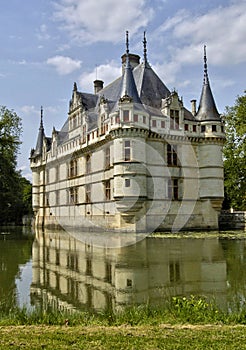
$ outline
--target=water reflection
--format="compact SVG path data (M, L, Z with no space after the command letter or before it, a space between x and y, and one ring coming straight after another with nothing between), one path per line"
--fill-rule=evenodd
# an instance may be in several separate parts
M117 309L132 304L148 303L152 305L157 305L163 302L167 297L179 295L205 295L215 299L222 308L227 304L228 277L226 257L224 251L226 245L216 237L207 239L167 238L147 238L133 245L119 248L97 247L89 241L83 242L64 232L45 232L36 232L36 238L33 244L33 276L31 288L31 299L34 304L46 308L50 307L61 309L86 309L99 310L107 308Z
M22 228L13 228L1 228L0 231L0 304L1 308L9 309L10 307L14 307L19 305L19 296L17 292L17 287L18 279L20 279L21 271L20 267L25 265L30 261L32 252L32 237L30 236L30 232Z

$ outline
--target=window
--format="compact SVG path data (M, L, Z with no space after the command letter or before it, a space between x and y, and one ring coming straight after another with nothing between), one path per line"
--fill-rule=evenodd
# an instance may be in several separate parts
M92 276L92 261L90 256L87 256L86 259L86 275Z
M85 143L86 141L86 125L83 125L82 132L82 143Z
M74 159L70 161L69 166L69 177L73 177L77 176L78 172L78 166L77 161L78 160Z
M179 282L180 280L180 266L179 262L171 262L169 265L169 270L170 282Z
M189 129L189 128L188 124L185 124L185 131L188 131Z
M196 125L193 125L193 132L196 132Z
M105 133L105 123L104 125L105 120L105 116L104 113L101 117L101 135L104 135Z
M120 123L120 118L118 114L115 118L115 122L118 123Z
M88 154L86 156L86 172L87 174L91 172L91 156L92 155Z
M172 110L171 108L170 113L170 129L171 129L175 130L174 129L178 130L179 128L179 111L177 110Z
M134 118L133 116L134 122L138 122L138 115L136 114L134 114Z
M85 187L85 202L87 203L91 203L91 184L86 184Z
M127 141L124 141L124 159L125 161L129 161L131 158L131 143L128 139Z
M72 204L77 204L78 202L78 187L71 187L69 190L69 203Z
M216 132L217 130L217 126L216 125L212 125L212 132Z
M67 255L67 268L68 268L74 271L79 271L78 255L70 252L68 252Z
M129 122L129 110L123 110L123 122Z
M222 124L221 129L222 134L224 131L224 126Z
M168 198L172 200L178 200L178 195L179 197L178 190L178 179L174 179L176 178L172 179L169 179L168 182Z
M56 166L55 171L55 181L58 182L59 180L59 166L60 165Z
M110 147L106 147L105 152L105 169L108 169L110 166Z
M126 283L127 287L132 287L132 280L131 279L127 279Z
M69 190L69 203L72 204L77 204L78 202L78 187L71 187Z
M106 261L105 270L105 275L106 273L105 280L109 283L113 282L112 281L112 268L110 263Z
M60 204L60 194L59 190L56 190L55 193L55 202L57 206Z
M167 144L167 164L173 166L177 166L178 164L177 149L177 145L173 145Z
M50 183L49 182L49 169L47 169L46 172L46 184Z
M60 263L60 250L56 249L55 251L56 261L56 265L58 265L59 267Z
M161 121L161 128L165 128L165 121Z
M104 184L105 192L105 197L106 201L110 201L111 197L111 191L110 180L106 180Z
M206 127L207 126L203 125L201 127L201 132L205 132L206 131Z
M157 123L156 120L152 120L152 127L156 127Z
M130 179L125 179L125 187L130 187Z
M146 124L146 116L143 116L143 123Z

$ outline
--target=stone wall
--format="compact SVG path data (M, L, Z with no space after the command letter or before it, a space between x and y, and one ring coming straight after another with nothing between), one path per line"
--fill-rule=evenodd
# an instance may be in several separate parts
M246 230L246 212L244 211L236 211L232 212L226 211L222 211L220 215L219 216L219 229L224 230L235 230L233 229L240 230Z

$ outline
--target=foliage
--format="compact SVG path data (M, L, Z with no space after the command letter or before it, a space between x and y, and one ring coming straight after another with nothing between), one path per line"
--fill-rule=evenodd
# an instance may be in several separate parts
M224 311L218 308L214 302L210 301L203 297L194 296L188 297L172 297L162 305L154 307L147 305L132 306L118 310L106 310L96 313L85 311L78 311L72 310L64 311L56 310L49 308L44 310L40 308L31 309L14 307L7 309L5 303L0 304L0 326L5 325L35 325L39 324L48 325L64 325L65 321L70 326L76 326L80 325L87 326L95 325L100 326L115 326L128 325L132 326L149 325L156 325L165 323L172 324L237 324L246 325L246 307L242 307L240 311Z
M246 115L246 91L243 95L237 97L234 107L226 107L226 112L224 117L226 128L226 142L224 148L224 160L225 182L225 202L224 206L227 208L232 207L238 210L246 210L246 182L245 178L246 170L246 125L245 121Z
M20 139L22 131L22 126L20 117L13 111L8 110L6 107L2 106L0 108L0 225L8 223L12 223L19 224L23 215L31 212L30 186L31 187L30 182L22 177L19 171L16 170L17 162L17 156L19 148L21 142Z

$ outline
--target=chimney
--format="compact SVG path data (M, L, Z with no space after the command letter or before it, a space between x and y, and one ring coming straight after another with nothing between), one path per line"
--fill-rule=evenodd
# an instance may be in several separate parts
M96 94L101 90L103 89L103 84L105 83L101 80L95 80L94 83L94 93Z
M196 100L194 99L190 101L191 103L192 113L194 117L196 114Z
M129 53L129 58L130 64L133 70L140 62L140 56L136 54L133 54ZM123 75L124 71L126 63L126 53L121 56L122 62L122 73Z

